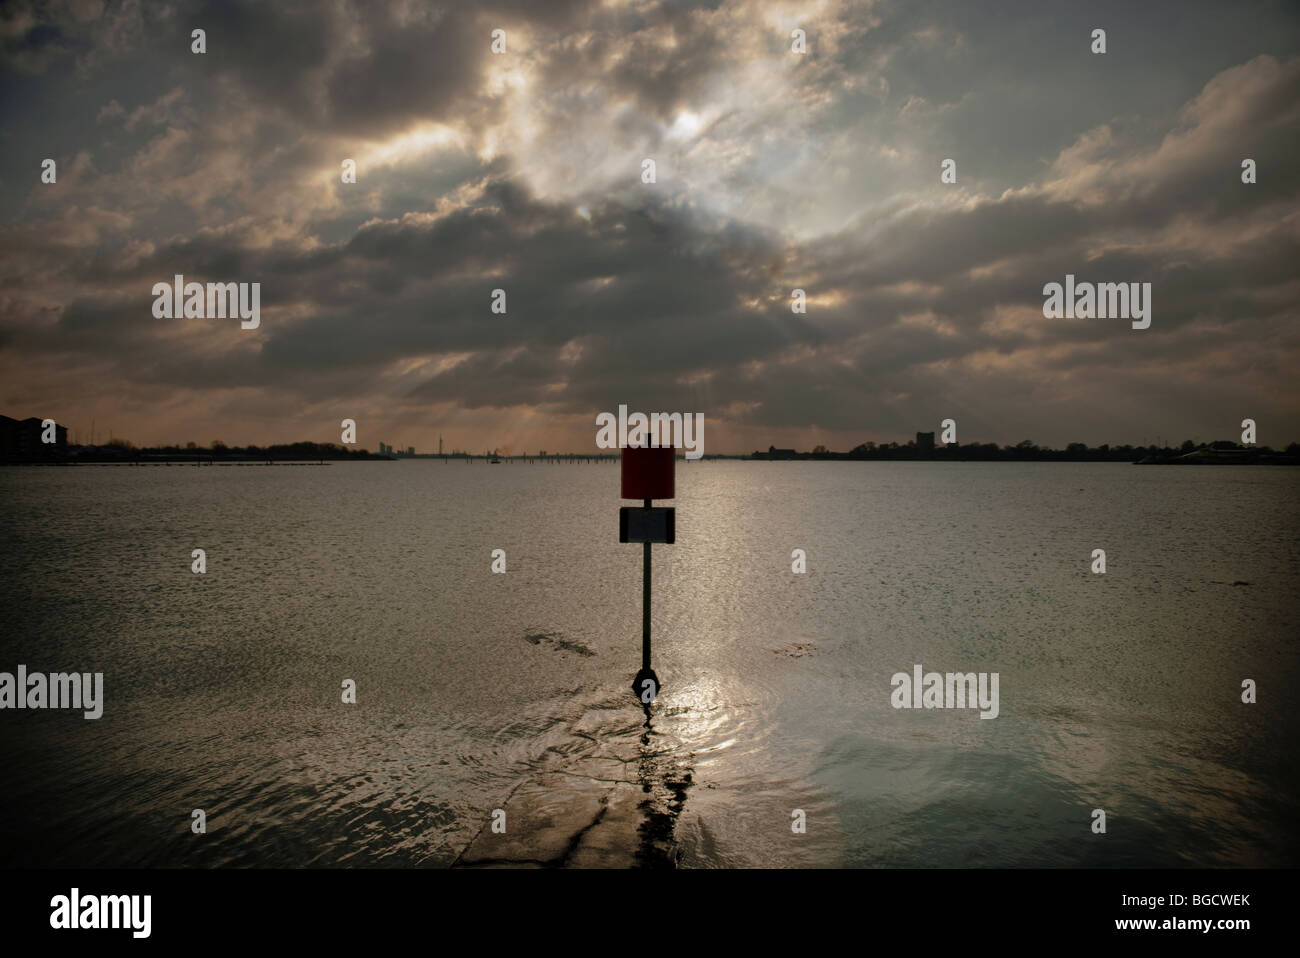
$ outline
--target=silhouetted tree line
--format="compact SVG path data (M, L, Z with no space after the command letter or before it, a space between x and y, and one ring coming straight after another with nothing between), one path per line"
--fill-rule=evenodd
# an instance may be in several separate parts
M229 446L219 440L214 440L205 448L191 441L182 446L171 445L140 448L126 439L113 439L109 443L98 446L68 446L64 458L74 461L112 461L191 460L229 461L244 460L267 461L344 460L387 459L364 449L356 449L336 443L321 443L305 441L267 445Z
M1062 450L1039 446L1028 438L1014 445L999 446L994 443L971 443L938 445L932 450L919 448L915 441L882 443L864 442L848 452L833 452L820 445L811 452L794 452L790 450L772 450L768 453L757 453L751 458L811 460L906 460L910 459L972 461L1066 461L1171 462L1185 455L1205 450L1238 452L1250 461L1300 464L1300 443L1292 442L1281 453L1267 446L1245 446L1229 440L1198 444L1188 439L1177 447L1150 445L1141 446L1104 444L1093 448L1083 443L1070 443Z

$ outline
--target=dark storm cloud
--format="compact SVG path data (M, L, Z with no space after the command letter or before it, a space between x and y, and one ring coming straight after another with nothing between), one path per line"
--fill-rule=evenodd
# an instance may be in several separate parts
M484 103L466 103L478 90L485 65L491 60L491 30L521 27L559 32L575 26L594 4L588 0L472 4L312 2L270 4L213 0L179 16L177 21L205 27L223 77L250 93L256 102L273 105L305 123L321 127L336 135L372 135L392 131L417 121L453 118L455 109L484 109Z
M0 368L33 395L122 392L237 411L264 401L293 409L367 400L396 414L441 405L583 417L617 406L698 411L738 426L905 434L950 414L1004 442L1071 424L1071 438L1119 440L1137 403L1171 423L1219 420L1242 404L1300 432L1300 412L1287 358L1295 355L1300 70L1293 15L1270 3L1226 19L1195 3L1174 16L1114 6L869 3L835 7L807 26L812 56L789 60L789 25L758 3L337 4L8 7L0 20L4 70L25 94L4 116L9 153L0 175L30 184L37 157L60 156L59 184L19 193L0 235ZM154 319L150 287L179 273L188 280L261 282L262 327L246 334L234 321ZM1072 273L1081 281L1153 283L1153 326L1139 333L1122 320L1044 320L1042 286ZM1106 26L1112 51L1103 58L1086 53L1090 26ZM652 153L661 161L659 184L639 183L640 159ZM507 29L514 59L490 54L490 31ZM938 183L939 160L958 158L959 186ZM189 29L207 30L208 54L189 54ZM342 158L358 159L359 183L339 184ZM1240 183L1242 157L1259 162L1259 183ZM809 295L807 316L789 310L794 287ZM489 311L494 288L508 294L506 315Z

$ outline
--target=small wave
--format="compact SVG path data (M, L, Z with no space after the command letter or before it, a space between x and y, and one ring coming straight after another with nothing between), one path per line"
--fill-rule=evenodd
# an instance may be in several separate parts
M546 645L556 650L564 652L573 652L585 657L594 657L597 653L581 642L563 637L562 633L548 632L541 632L524 635L525 640L534 645Z

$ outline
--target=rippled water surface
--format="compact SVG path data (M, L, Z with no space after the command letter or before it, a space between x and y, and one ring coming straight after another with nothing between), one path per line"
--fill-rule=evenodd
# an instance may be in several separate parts
M798 463L718 462L678 464L677 544L654 547L654 665L665 686L648 719L629 690L640 659L640 547L617 543L618 466L402 462L298 466L8 468L0 471L0 671L103 671L107 704L98 722L57 711L0 711L5 777L0 807L0 857L6 865L451 866L501 806L562 820L583 789L628 788L639 827L599 863L761 866L1297 865L1297 574L1300 570L1300 470L1262 467L1182 468L1095 464ZM1000 717L989 722L971 710L893 710L889 677L919 662L926 670L1000 673ZM582 865L578 837L538 860ZM190 834L193 808L207 810L208 834ZM1106 549L1106 575L1088 572L1092 549ZM1240 702L1244 678L1259 683L1258 705ZM207 550L208 573L191 573L191 549ZM358 705L340 703L344 678L357 681ZM807 550L808 574L790 573L794 548ZM1092 809L1107 811L1107 835L1091 834ZM490 573L492 549L507 551L507 574ZM792 810L806 812L807 834L791 833Z

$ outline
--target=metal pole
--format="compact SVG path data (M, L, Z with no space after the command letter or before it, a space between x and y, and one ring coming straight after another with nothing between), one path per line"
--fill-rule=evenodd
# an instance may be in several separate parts
M643 568L643 631L642 668L648 672L651 668L651 640L650 636L651 598L651 545L648 541L643 544L644 563ZM650 508L651 500L647 499L643 501L646 508Z

